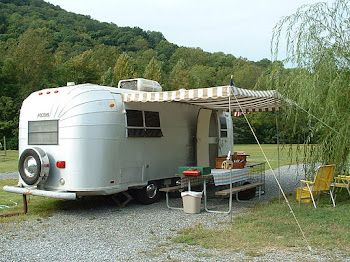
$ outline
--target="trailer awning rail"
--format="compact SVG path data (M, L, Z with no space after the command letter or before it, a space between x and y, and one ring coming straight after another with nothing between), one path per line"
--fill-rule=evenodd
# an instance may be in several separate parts
M138 91L127 93L123 93L123 100L125 103L140 102L144 103L149 102L179 102L191 104L211 109L222 110L228 110L230 104L232 112L238 111L251 112L278 111L281 105L281 101L278 94L275 90L259 91L244 89L233 86L220 86L216 87L191 89L188 90L184 89L173 91L151 92L144 92Z

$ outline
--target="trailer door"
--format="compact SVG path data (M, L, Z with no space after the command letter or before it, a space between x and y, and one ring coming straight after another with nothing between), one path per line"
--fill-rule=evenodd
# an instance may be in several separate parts
M198 116L197 123L197 166L206 166L215 167L215 160L218 155L218 123L217 116L216 112L208 109L201 109Z
M218 116L219 126L220 130L219 135L219 156L223 156L228 154L229 151L233 152L233 147L232 149L233 141L233 132L232 119L229 114L230 113L224 112Z

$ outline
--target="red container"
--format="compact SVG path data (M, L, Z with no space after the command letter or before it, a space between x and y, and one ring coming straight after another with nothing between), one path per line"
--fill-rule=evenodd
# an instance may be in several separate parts
M186 176L200 176L201 172L198 170L185 170L184 172L183 170L183 175Z

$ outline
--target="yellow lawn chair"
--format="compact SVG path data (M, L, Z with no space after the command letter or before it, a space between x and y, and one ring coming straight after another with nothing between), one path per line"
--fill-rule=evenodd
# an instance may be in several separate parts
M296 198L299 202L299 204L302 202L308 202L312 201L315 208L316 206L315 198L319 199L321 193L329 193L334 207L335 207L335 201L333 195L332 184L334 176L335 166L334 164L330 165L323 165L318 168L315 175L314 180L315 181L300 180L302 186L296 189Z
M337 188L343 189L343 188L347 189L347 191L350 197L350 176L346 176L340 175L334 178L335 181L332 185L334 189L339 189Z

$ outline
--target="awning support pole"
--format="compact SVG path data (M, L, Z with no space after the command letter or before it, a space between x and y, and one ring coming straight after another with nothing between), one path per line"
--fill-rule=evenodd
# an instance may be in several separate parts
M312 249L300 224L293 210L287 197L284 192L278 179L263 149L258 138L257 137L246 115L243 111L243 109L237 98L235 94L233 94L236 102L242 112L245 119L257 143L269 167L278 186L280 191L281 192L290 211L297 225L302 236L306 243L309 250L310 251L312 251Z

